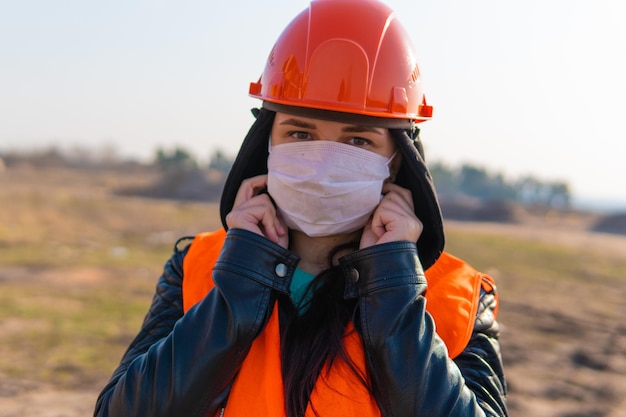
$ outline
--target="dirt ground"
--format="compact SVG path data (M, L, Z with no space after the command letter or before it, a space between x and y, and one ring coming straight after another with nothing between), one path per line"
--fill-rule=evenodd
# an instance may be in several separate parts
M508 387L510 416L555 417L626 417L626 301L626 280L594 282L590 274L589 285L572 286L565 281L557 283L544 283L544 287L531 289L533 297L523 295L529 290L520 282L511 281L497 270L486 271L494 275L501 289L501 307L498 319L501 326L501 344ZM79 381L70 388L61 389L52 384L26 378L0 374L0 417L80 417L92 415L98 392L108 379L107 374L96 380ZM475 232L479 231L502 236L515 236L538 242L554 243L579 250L580 256L591 250L602 252L608 261L626 261L626 236L591 233L586 230L593 218L582 220L560 216L539 221L529 219L522 224L447 222L449 231ZM0 265L0 277L47 282L61 282L65 285L94 285L112 278L113 271L67 267L62 270L29 270L17 268L10 271ZM11 327L19 324L6 319L0 323L0 334L11 336Z
M626 304L621 302L622 310L616 313L622 320L607 320L606 314L592 313L583 307L577 308L576 299L588 297L571 288L571 292L550 297L550 303L540 297L528 300L504 299L499 319L502 327L502 346L509 391L510 416L559 417L626 417L626 321ZM91 415L98 390L105 380L77 390L57 390L51 386L32 381L1 377L0 382L0 417L75 417ZM595 234L569 228L489 224L453 223L447 226L453 230L483 230L508 235L515 234L541 240L558 240L575 247L593 247L603 249L622 259L626 259L626 237ZM600 287L597 295L612 300L626 298L626 288L614 288L610 294ZM83 273L63 274L83 280L90 279ZM99 276L92 280L96 282L107 277ZM46 280L55 278L47 275Z
M496 271L491 271L501 285L501 308L498 318L501 328L501 345L508 388L508 403L510 416L557 417L626 417L626 301L626 283L616 287L613 283L593 282L593 276L589 276L589 284L575 286L547 284L545 288L532 288L533 296L523 297L522 284L509 282ZM523 237L535 241L556 243L579 250L581 255L590 250L602 252L607 258L622 261L626 259L626 236L592 233L585 230L586 224L579 222L571 223L561 220L553 222L529 223L521 225L449 222L448 229L456 230L489 232L498 235Z

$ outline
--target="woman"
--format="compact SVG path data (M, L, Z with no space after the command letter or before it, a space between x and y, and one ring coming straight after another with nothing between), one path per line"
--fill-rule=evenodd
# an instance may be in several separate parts
M444 235L437 200L422 156L416 123L429 119L432 111L422 93L419 72L408 37L389 9L377 0L316 0L290 23L274 46L260 81L251 84L250 94L263 100L263 108L255 113L257 119L245 139L225 185L220 208L224 229L179 242L159 281L154 299L141 329L98 399L95 416L498 416L507 415L496 320L497 298L492 280L443 251Z

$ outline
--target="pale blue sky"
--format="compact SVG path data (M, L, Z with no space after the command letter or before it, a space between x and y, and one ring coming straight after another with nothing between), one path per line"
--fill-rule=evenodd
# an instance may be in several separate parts
M252 121L249 109L259 103L247 96L248 84L259 77L269 50L282 29L309 2L304 0L246 1L85 0L0 0L0 150L50 145L95 147L114 146L120 154L150 158L157 147L183 146L205 160L216 147L234 155ZM626 110L626 3L621 0L528 0L524 1L480 0L387 0L414 39L429 102L434 106L434 119L422 125L428 159L457 164L468 161L514 177L526 174L569 182L576 195L626 201L626 135L623 121Z

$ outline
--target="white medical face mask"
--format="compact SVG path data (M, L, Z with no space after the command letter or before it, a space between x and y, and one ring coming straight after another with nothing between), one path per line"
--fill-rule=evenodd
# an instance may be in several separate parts
M389 163L395 155L389 158L354 146L332 141L316 140L315 141L295 142L271 146L268 161L268 192L275 202L282 217L289 228L301 231L310 236L324 236L355 231L363 227L380 202L383 183L390 176Z

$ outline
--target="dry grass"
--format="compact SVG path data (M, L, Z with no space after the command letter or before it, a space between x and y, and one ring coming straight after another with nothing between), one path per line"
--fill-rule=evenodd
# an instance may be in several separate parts
M154 181L154 173L138 171L121 173L101 171L39 170L27 166L0 172L0 331L4 337L0 349L0 416L77 416L90 414L98 391L104 384L138 328L152 296L154 285L177 237L219 227L216 204L189 203L114 196L111 192L115 187L146 184ZM502 347L510 390L511 416L618 416L626 389L626 313L626 238L587 233L581 220L557 218L531 220L524 225L448 223L448 250L496 277L501 296Z
M147 172L90 172L59 169L39 170L29 167L19 167L0 173L0 333L4 335L0 348L0 415L14 403L15 415L33 415L23 410L31 402L15 401L16 396L39 394L50 389L75 391L88 390L93 402L97 391L105 382L138 328L150 302L156 280L178 237L220 227L215 204L188 203L113 196L112 190L122 185L149 183L154 180L154 174ZM94 404L84 403L83 412Z

